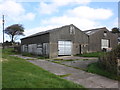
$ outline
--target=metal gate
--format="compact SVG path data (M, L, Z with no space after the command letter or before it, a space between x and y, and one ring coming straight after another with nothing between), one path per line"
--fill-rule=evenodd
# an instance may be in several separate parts
M71 55L72 53L72 42L70 41L58 41L58 55Z

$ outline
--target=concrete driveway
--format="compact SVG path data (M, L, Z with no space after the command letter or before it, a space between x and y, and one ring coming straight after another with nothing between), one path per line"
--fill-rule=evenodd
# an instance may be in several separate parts
M78 59L76 60L80 59L79 60L81 59L85 59L94 60L99 58L93 57L84 57L72 56L60 56L56 58L53 59L63 59L64 60L75 59L73 60Z
M43 60L36 60L32 61L34 60L29 60L29 62L30 62L41 67L46 70L57 75L63 75L69 74L71 75L67 76L63 78L66 79L75 82L73 83L77 83L81 85L82 85L87 88L118 88L118 81L112 80L105 77L90 73L83 71L79 69L74 69L76 68L69 67L55 63Z
M78 68L82 69L86 69L89 64L94 63L98 61L98 58L90 57L84 57L70 56L64 56L60 57L54 58L55 59L51 61L55 62L56 62L56 61L60 63L61 64L63 64L69 66Z
M68 76L64 77L63 78L67 80L74 81L72 82L77 83L81 85L82 85L87 88L114 88L114 90L115 90L116 87L116 90L119 90L117 89L118 87L118 81L114 80L98 75L86 72L79 69L71 68L73 67L68 67L64 65L62 65L48 61L44 60L28 60L28 62L30 62L40 67L41 67L46 70L57 75L64 75L69 74ZM17 56L18 57L23 58L25 58L18 55Z

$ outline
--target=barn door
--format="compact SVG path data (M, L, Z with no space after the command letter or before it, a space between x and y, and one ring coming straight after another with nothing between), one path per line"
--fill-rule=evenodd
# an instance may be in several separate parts
M71 55L72 53L72 42L70 41L58 41L58 55Z
M102 39L101 42L101 49L106 48L104 49L109 48L109 40L105 39Z
M43 43L43 53L44 55L48 55L48 43Z

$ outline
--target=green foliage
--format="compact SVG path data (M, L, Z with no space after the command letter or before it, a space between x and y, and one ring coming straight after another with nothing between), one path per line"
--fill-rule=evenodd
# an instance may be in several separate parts
M79 55L76 56L87 57L98 57L105 54L105 52L93 52L91 53L86 53Z
M36 58L41 59L48 59L48 57L43 56L39 56Z
M58 60L56 61L60 60L64 60L62 59L57 58L53 60Z
M72 74L65 74L63 75L57 75L60 77L66 77Z
M8 55L15 53L10 51L13 49L6 49L4 50L3 51L3 56L2 69L3 67L2 74L2 87L5 88L80 88L84 89L83 86L79 85L63 79L58 76L55 75L35 65L26 61L26 60L12 56L10 56Z
M117 74L117 63L118 65L117 61L118 57L120 60L120 45L118 45L115 49L110 52L106 53L105 55L100 57L99 60L100 65L101 63L101 67L110 72L113 73Z
M102 66L97 62L95 63L93 63L89 65L88 66L86 70L88 72L94 73L100 75L107 77L111 79L120 80L120 76L117 76L116 74L109 72L106 70L100 67Z
M112 28L112 33L120 33L120 29L116 27Z
M22 52L23 57L24 56L32 57L34 56L30 53L28 53Z
M5 33L9 35L11 39L12 44L16 38L21 35L25 35L23 34L24 30L24 27L20 24L15 24L10 26L9 26L5 29Z
M13 48L4 48L6 49L2 50L3 57L4 55L8 55L17 54L15 53Z

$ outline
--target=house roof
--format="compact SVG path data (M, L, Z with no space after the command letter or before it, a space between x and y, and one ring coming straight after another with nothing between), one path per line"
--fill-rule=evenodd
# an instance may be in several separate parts
M106 29L106 27L101 27L103 28L99 28L88 30L83 31L88 35L91 35L101 30Z
M21 40L24 39L32 37L41 35L49 33L57 30L61 30L61 28L72 26L75 26L72 24L68 25L62 26L61 27L52 29L45 31L39 32L35 34L22 38Z

